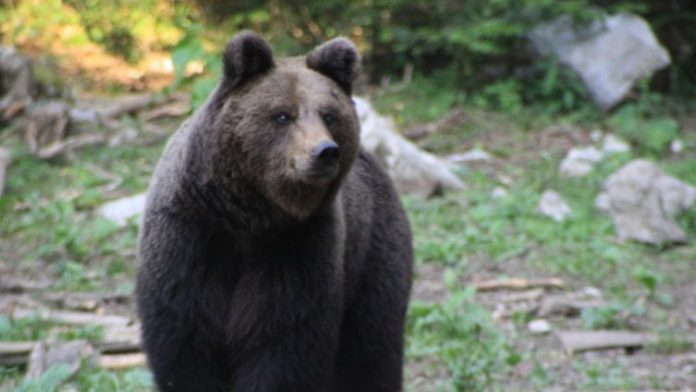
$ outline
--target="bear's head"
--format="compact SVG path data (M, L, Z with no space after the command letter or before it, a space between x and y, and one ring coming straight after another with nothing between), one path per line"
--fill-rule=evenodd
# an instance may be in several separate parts
M351 96L352 84L359 71L360 57L353 44L345 38L336 38L316 48L303 57L274 59L269 45L259 36L250 32L244 32L235 36L227 45L223 54L224 75L217 89L206 104L206 117L210 119L211 147L215 170L214 176L234 184L250 187L275 208L295 218L305 218L334 198L342 181L351 168L359 149L359 123Z

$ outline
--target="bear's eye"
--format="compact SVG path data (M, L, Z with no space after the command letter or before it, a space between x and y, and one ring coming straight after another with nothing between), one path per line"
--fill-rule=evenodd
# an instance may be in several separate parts
M287 113L285 112L281 112L274 115L274 121L279 125L284 126L289 124L292 120L291 116Z
M336 121L336 117L333 115L329 113L325 114L323 114L322 117L323 122L328 126L329 126L335 123Z

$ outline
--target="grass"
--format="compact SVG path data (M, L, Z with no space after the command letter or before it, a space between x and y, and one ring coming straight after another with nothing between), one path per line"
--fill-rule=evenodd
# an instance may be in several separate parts
M658 247L616 241L611 220L594 209L594 199L607 175L638 155L615 155L599 164L589 176L579 179L561 178L557 172L559 156L539 153L535 160L498 167L495 175L489 170L466 169L460 172L468 190L427 200L407 197L403 199L413 226L417 266L436 266L444 272L437 283L447 288L447 296L436 304L415 299L409 311L407 391L535 390L551 386L558 380L573 379L580 390L630 389L641 385L622 361L599 365L580 357L559 364L524 345L526 315L518 315L510 326L493 320L490 308L484 305L469 284L473 276L485 275L518 277L561 276L572 290L595 285L606 295L607 306L584 311L577 321L582 328L640 328L661 333L661 339L647 351L662 355L692 349L680 326L663 326L680 295L673 287L696 278L689 262L696 258L696 246ZM122 229L96 215L95 209L109 199L143 192L162 146L88 148L68 159L44 162L25 154L17 140L14 163L9 170L5 196L0 198L0 260L27 270L39 265L59 282L51 289L76 291L113 290L129 293L132 289L137 228L134 223ZM22 381L23 369L0 367L0 390L54 390L58 383L82 391L139 391L152 389L151 374L143 368L120 372L91 369L86 363L76 375L65 382L65 370L57 367L35 382ZM417 78L412 84L375 96L377 108L396 114L397 122L404 125L433 120L465 101L461 94L445 87L436 79L434 83ZM467 123L424 142L425 147L438 153L454 152L464 137L475 139L494 128L504 128L530 113L502 114L471 109ZM77 339L100 340L100 329L72 329L30 318L11 321L0 316L0 340ZM537 213L536 208L541 193L548 188L558 191L568 201L573 213L560 223ZM685 159L661 159L662 169L696 185L696 161ZM696 234L696 212L679 218L691 238ZM510 126L506 138L525 141L532 131ZM512 147L484 146L501 159L518 153ZM498 187L506 188L507 195L496 199L491 192ZM521 367L530 369L522 381L515 374ZM658 373L652 384L662 385Z

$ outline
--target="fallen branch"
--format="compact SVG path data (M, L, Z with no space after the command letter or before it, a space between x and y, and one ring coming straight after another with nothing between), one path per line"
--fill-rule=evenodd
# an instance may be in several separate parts
M0 278L0 293L10 293L17 294L25 292L34 291L39 291L44 290L50 287L52 283L47 281L43 282L21 281L16 281L9 279L5 278L5 279Z
M132 320L126 317L114 315L97 315L92 313L49 310L32 310L18 308L9 313L11 318L21 318L31 316L39 317L40 319L52 322L73 325L99 325L108 327L111 326L126 326L131 324Z
M43 344L43 342L31 341L25 341L21 342L0 342L0 366L20 366L28 364L30 360L31 353L35 351L37 344ZM115 355L136 354L141 352L141 348L139 338L135 341L104 341L89 344L103 356L106 355Z
M35 341L6 342L0 342L0 355L28 354L34 347L36 343Z
M134 353L132 354L101 355L97 362L97 367L112 370L121 370L134 367L143 367L147 365L146 356L142 353Z
M119 293L108 293L104 294L89 292L51 292L47 293L41 293L40 298L45 302L50 303L51 307L74 310L81 311L93 311L101 305L109 303L125 303L132 299L131 295ZM3 286L0 285L0 292Z
M9 150L0 146L0 196L2 196L4 192L5 177L7 168L11 162L11 155Z
M46 355L46 344L42 341L38 341L34 346L29 356L28 361L27 371L25 375L26 379L38 379L45 371L47 366Z
M131 342L123 341L104 341L93 343L93 346L102 353L114 354L121 353L132 353L141 351L141 347L138 341ZM4 342L0 341L0 359L4 356L12 356L16 355L21 356L25 356L29 355L36 345L37 341Z
M498 301L503 303L526 302L534 302L540 300L544 295L546 291L542 288L534 288L534 289L518 292L512 293L498 299Z
M413 126L404 132L405 136L411 139L416 140L424 138L440 131L440 130L452 127L460 123L464 118L464 111L461 107L457 107L442 117L434 121L425 124Z
M565 286L563 280L559 278L531 279L531 280L520 278L510 278L508 279L479 281L473 283L477 290L478 291L510 290L525 290L533 288L564 288Z
M601 350L621 348L638 348L657 340L657 336L652 334L640 333L625 331L611 331L605 330L603 331L559 331L557 334L566 351L571 354L584 351Z
M139 115L140 119L144 121L150 121L164 117L180 117L188 114L191 109L191 105L188 99L176 99L174 102L154 108Z
M45 160L50 159L64 152L69 149L74 149L90 145L102 144L106 142L106 138L100 134L86 134L79 136L73 137L55 142L38 150L35 155L40 159L44 159Z
M37 342L32 341L30 342L0 342L0 366L17 366L26 364L29 360L29 355L32 351L37 343Z

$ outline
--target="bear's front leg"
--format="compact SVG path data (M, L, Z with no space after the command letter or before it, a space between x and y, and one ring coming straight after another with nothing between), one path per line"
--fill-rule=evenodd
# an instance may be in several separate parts
M220 342L225 340L219 327L221 322L215 319L220 310L212 308L204 290L208 285L201 277L201 269L205 264L205 247L207 235L195 225L171 215L156 211L146 214L141 235L137 289L138 310L142 325L142 344L159 390L164 391L229 391L227 374L224 368L224 352Z
M223 368L224 356L219 344L210 340L205 330L195 327L195 321L190 318L195 317L195 313L172 309L170 304L158 303L156 298L140 300L148 310L142 314L143 320L143 344L148 357L149 364L159 390L176 392L195 391L229 391L225 373Z

